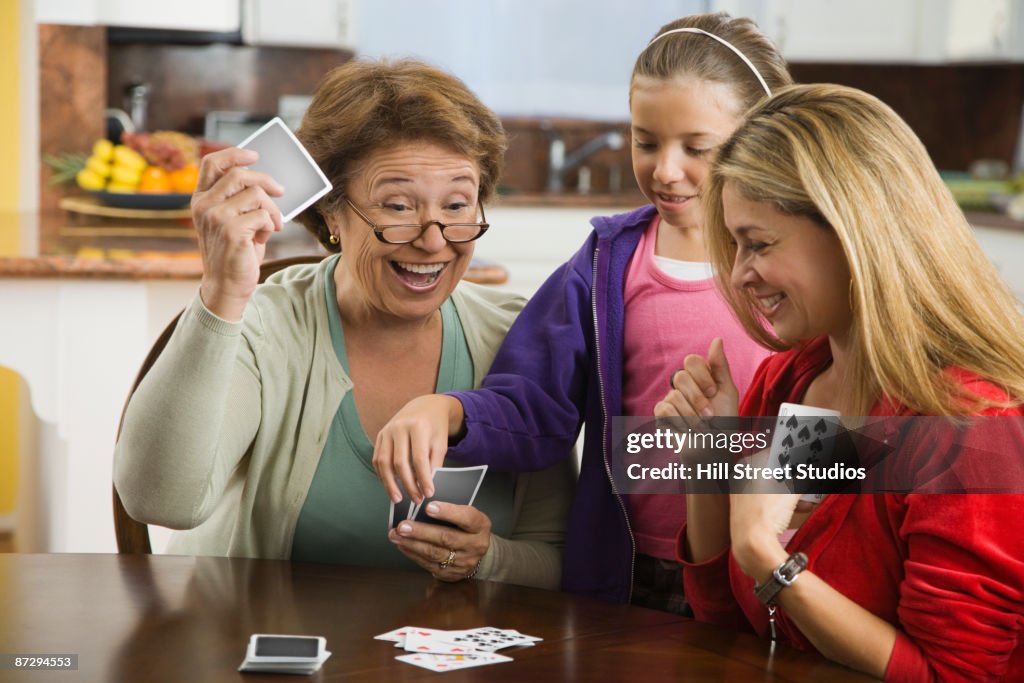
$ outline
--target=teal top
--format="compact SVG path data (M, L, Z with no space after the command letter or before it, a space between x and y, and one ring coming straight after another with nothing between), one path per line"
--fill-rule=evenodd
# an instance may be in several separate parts
M401 569L420 569L388 540L390 502L372 467L373 445L358 419L353 392L349 390L345 395L334 417L316 470L296 525L291 555L292 560L360 565ZM442 326L442 345L436 393L473 389L473 365L463 328L454 305L449 297L441 306ZM514 475L488 471L473 505L490 516L493 534L507 537L512 527ZM336 300L333 264L326 276L325 297L332 343L342 368L350 375L344 332ZM445 466L459 466L446 460Z

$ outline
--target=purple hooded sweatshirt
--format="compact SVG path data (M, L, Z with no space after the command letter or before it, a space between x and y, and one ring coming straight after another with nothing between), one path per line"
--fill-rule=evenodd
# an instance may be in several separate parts
M552 274L524 308L512 326L479 390L451 393L465 406L466 434L448 453L466 464L483 464L500 471L534 471L544 469L570 456L583 422L587 424L577 489L570 515L563 567L562 590L619 602L629 602L632 588L635 545L625 502L614 486L611 475L611 418L622 414L622 396L625 272L641 237L656 212L652 205L628 213L592 219L593 233L571 259Z

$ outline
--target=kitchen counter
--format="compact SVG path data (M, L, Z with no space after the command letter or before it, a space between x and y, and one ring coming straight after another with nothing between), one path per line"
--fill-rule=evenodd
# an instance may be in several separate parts
M58 211L45 213L0 214L0 235L7 236L0 241L0 278L94 278L108 280L194 280L201 277L202 267L194 231L189 218L151 220L100 218ZM327 253L305 230L276 235L268 244L267 259Z
M37 214L0 213L0 245L0 278L94 278L108 280L198 280L202 274L202 264L191 219L186 216L172 219L144 220L88 216L67 212L49 212ZM327 252L306 229L296 224L289 224L268 242L265 260L312 255L327 256ZM464 277L470 281L485 284L503 284L508 278L508 272L500 265L475 259Z

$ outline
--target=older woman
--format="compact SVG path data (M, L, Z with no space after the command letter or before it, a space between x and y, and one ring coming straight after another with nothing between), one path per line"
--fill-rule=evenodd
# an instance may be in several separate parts
M474 507L434 503L426 513L453 526L407 521L388 531L389 499L373 473L371 459L375 435L396 410L415 396L477 385L523 302L517 297L460 281L473 255L473 241L485 233L484 202L493 195L502 166L505 138L500 122L459 80L421 63L356 61L333 70L320 85L298 134L336 188L299 218L329 250L342 253L316 265L292 267L256 286L265 243L282 223L273 199L288 181L245 168L257 159L254 152L231 148L204 158L193 209L205 269L200 290L183 315L172 339L129 403L115 461L115 483L131 516L183 531L171 537L170 552L248 556L427 569L439 579L454 581L472 576L552 588L557 586L572 469L554 469L528 476L488 473Z
M918 139L890 108L867 94L849 88L821 85L789 87L754 109L717 155L705 194L707 238L722 290L749 331L782 352L766 360L740 403L719 342L704 357L688 356L671 392L654 412L664 416L778 415L782 401L833 410L844 416L1010 416L966 429L959 447L938 449L934 439L913 439L936 422L901 420L891 460L919 479L909 493L830 495L809 508L796 494L689 495L688 522L679 539L687 594L699 619L739 625L773 635L889 681L1024 681L1024 495L923 493L957 456L970 458L968 473L1020 494L1024 432L1019 418L1024 390L1024 322L1013 298L981 250Z

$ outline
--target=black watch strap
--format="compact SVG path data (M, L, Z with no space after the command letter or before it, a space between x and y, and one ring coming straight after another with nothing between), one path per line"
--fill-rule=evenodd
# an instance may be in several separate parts
M791 585L796 581L800 572L807 568L808 564L807 556L801 552L796 552L774 569L770 577L762 584L755 587L754 591L757 598L766 606L771 606L775 604L777 595L782 589Z

